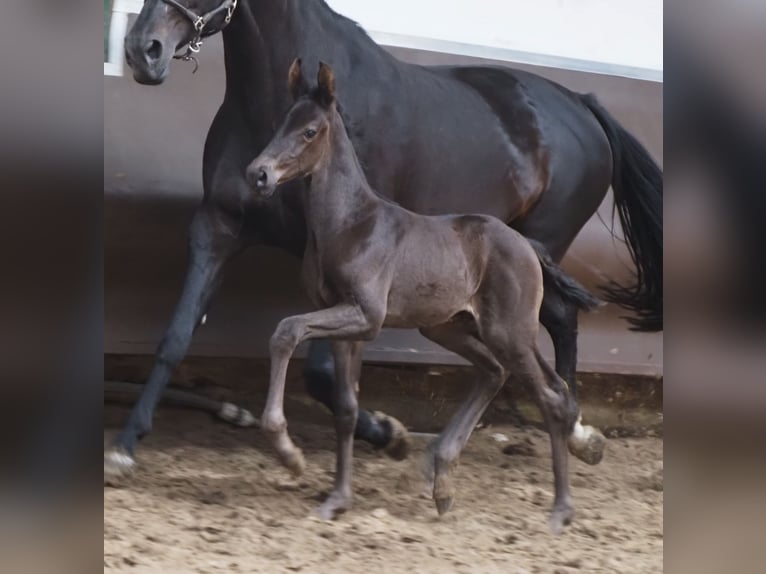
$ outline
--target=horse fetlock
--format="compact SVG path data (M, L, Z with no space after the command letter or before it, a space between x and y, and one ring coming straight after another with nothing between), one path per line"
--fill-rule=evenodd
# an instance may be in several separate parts
M271 435L281 435L286 432L287 424L286 420L283 415L275 415L268 413L264 413L261 422L261 429L265 432Z
M557 536L563 532L565 526L568 526L572 521L574 517L574 510L569 501L566 501L555 504L549 519L549 523L552 533Z
M343 513L350 509L352 506L353 497L351 492L347 492L343 490L333 490L325 501L317 509L317 513L322 520L333 520Z

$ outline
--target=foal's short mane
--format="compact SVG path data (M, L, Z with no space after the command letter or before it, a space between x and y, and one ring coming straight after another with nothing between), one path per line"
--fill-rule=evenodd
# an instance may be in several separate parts
M354 152L357 158L357 162L362 168L362 174L366 183L368 188L382 201L392 205L396 205L401 208L406 209L392 199L381 194L372 186L367 178L365 166L363 164L361 159L354 148ZM342 105L336 95L335 105L345 130L347 136L353 147L354 147L352 134L349 127L349 122ZM312 98L314 92L317 88L312 89Z

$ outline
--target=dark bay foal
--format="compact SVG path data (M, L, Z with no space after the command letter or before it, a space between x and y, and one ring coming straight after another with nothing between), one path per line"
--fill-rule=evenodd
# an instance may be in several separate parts
M271 380L261 425L272 439L282 463L297 474L304 470L303 454L289 438L283 406L286 370L295 348L306 339L332 339L338 381L334 396L337 439L337 465L334 489L318 511L327 520L350 507L353 435L357 414L357 393L363 341L373 340L383 327L416 328L426 337L469 360L480 372L478 383L442 433L429 447L426 473L439 514L449 511L455 497L449 471L494 396L509 378L529 385L542 412L551 436L555 497L550 526L557 533L573 518L568 482L567 440L582 440L586 430L577 422L579 411L564 382L541 356L536 346L544 273L564 298L590 309L598 301L563 273L543 252L497 218L477 215L431 216L417 215L377 195L368 185L336 105L334 72L326 65L320 64L317 87L310 91L297 59L290 68L288 84L295 102L272 141L247 169L248 182L263 199L272 195L278 185L299 177L312 177L304 193L308 238L303 264L303 277L310 299L321 310L281 320L271 340Z

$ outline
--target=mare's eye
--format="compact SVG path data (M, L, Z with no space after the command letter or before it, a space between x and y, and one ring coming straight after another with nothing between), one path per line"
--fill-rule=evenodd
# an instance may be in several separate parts
M304 131L303 135L307 140L311 140L312 139L317 135L317 131L311 128L309 128Z

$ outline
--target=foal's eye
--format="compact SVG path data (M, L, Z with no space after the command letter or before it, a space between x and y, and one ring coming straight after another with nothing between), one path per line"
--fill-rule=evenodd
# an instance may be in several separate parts
M312 139L317 135L317 131L311 128L309 128L304 131L303 135L307 140L311 140Z

